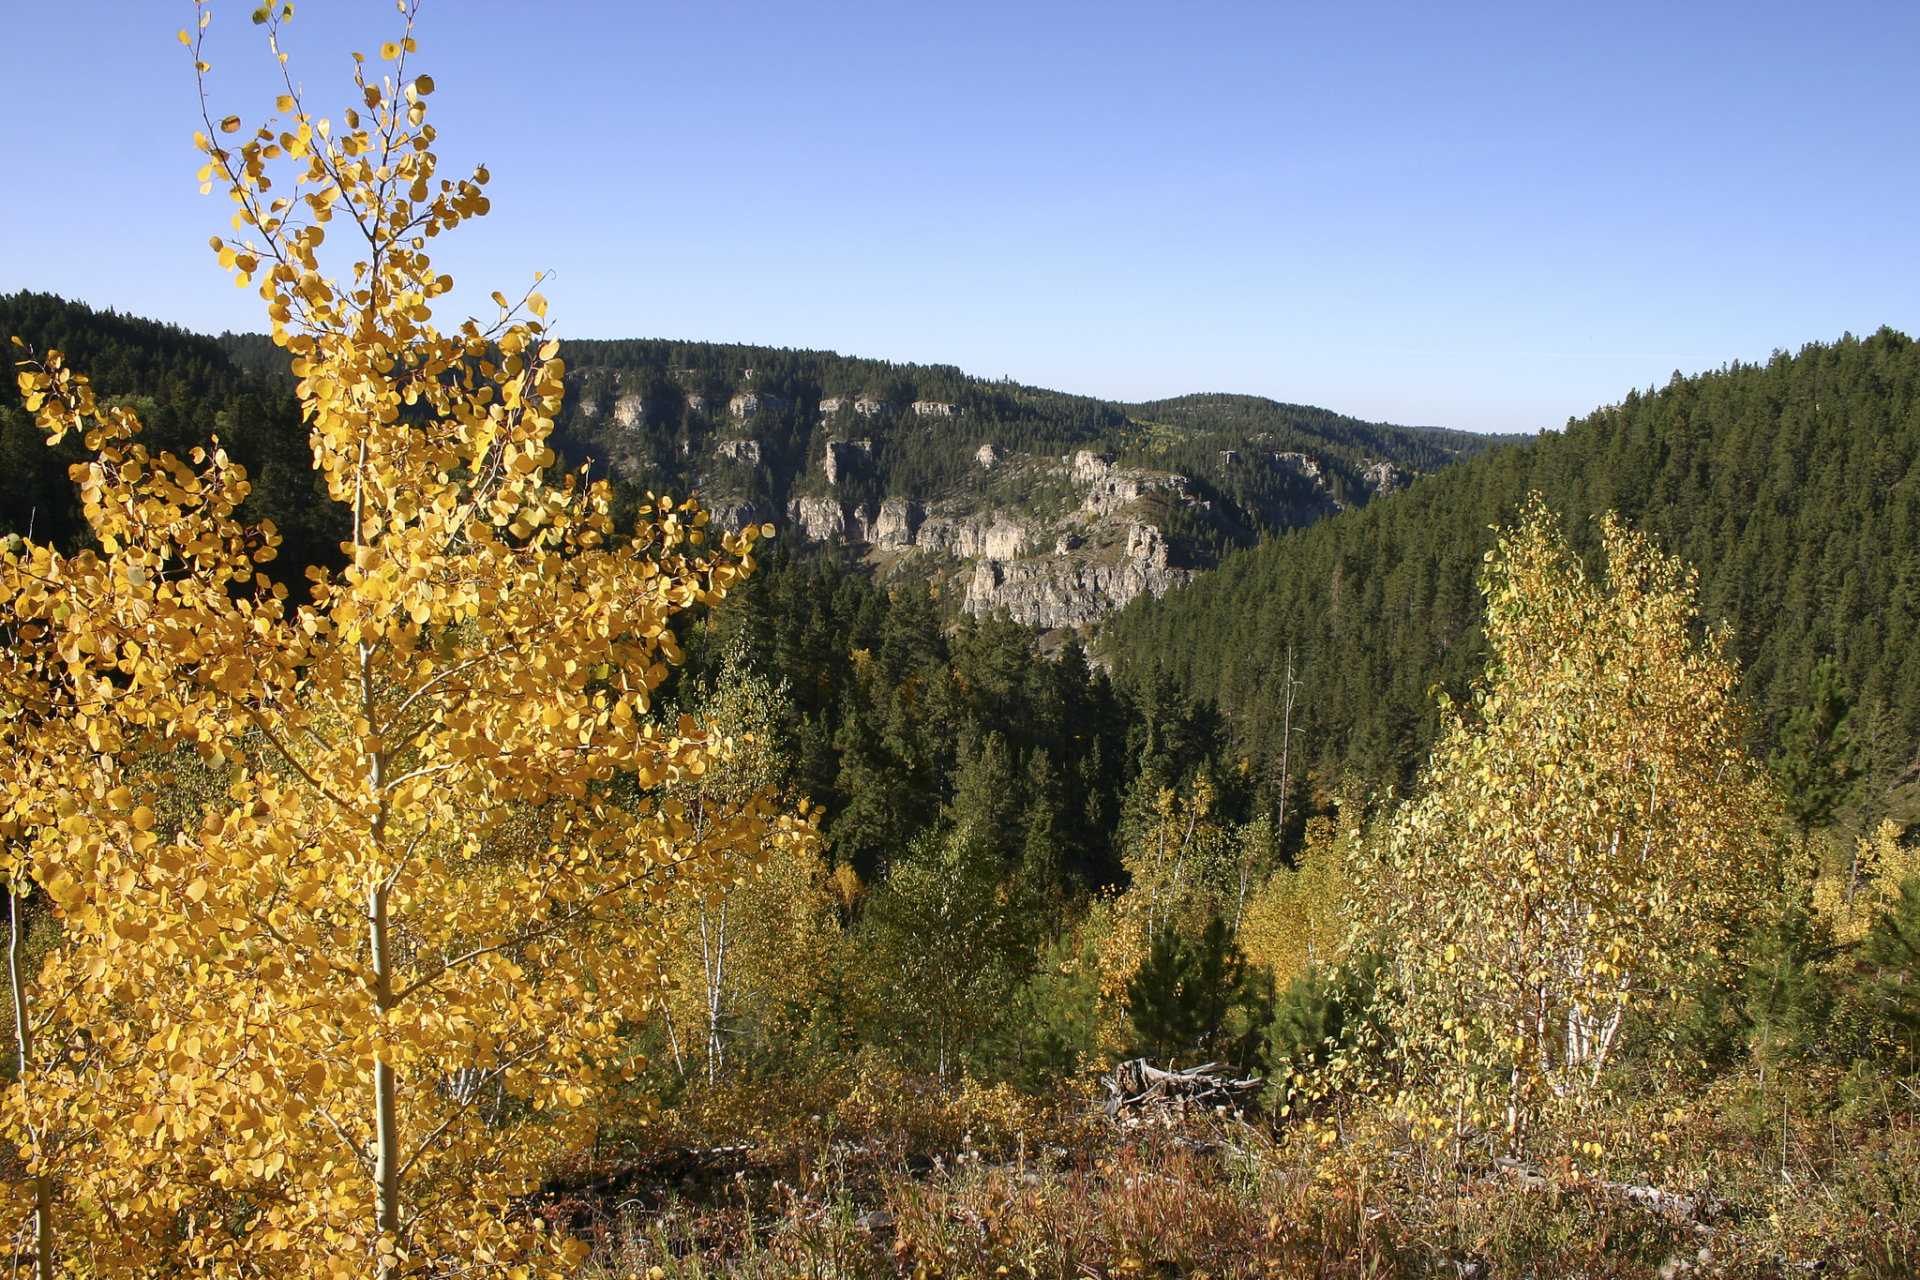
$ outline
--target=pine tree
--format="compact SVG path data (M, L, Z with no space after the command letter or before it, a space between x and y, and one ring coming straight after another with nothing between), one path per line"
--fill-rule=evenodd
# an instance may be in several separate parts
M1780 779L1788 815L1799 825L1804 836L1826 823L1847 797L1859 773L1852 730L1852 704L1845 691L1841 669L1830 654L1820 658L1810 677L1808 703L1793 710L1780 734L1780 746L1769 756L1769 764Z

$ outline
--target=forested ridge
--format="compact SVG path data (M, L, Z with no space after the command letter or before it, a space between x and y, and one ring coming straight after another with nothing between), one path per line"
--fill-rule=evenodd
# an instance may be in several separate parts
M1598 548L1598 516L1613 510L1699 571L1701 619L1727 629L1758 751L1771 749L1790 709L1805 701L1815 663L1831 654L1863 712L1861 730L1871 741L1873 779L1882 792L1911 773L1920 736L1920 452L1920 347L1903 334L1885 330L1670 382L1536 438L1427 478L1387 501L1282 536L1157 601L1142 599L1108 624L1105 650L1122 669L1161 666L1194 695L1217 702L1244 748L1262 758L1274 756L1288 652L1296 662L1298 746L1328 785L1346 773L1378 785L1409 780L1441 723L1433 688L1462 697L1486 660L1477 579L1498 527L1536 490L1567 519L1570 541L1588 557Z
M626 489L689 490L779 516L794 496L831 494L850 505L970 494L982 481L977 452L986 444L1004 452L1056 458L1087 448L1125 466L1175 470L1190 478L1209 514L1179 531L1207 556L1344 506L1363 505L1382 485L1381 462L1391 467L1389 486L1476 454L1504 439L1441 429L1365 422L1327 410L1246 396L1198 395L1132 405L967 375L954 366L896 363L810 350L667 340L566 340L569 398L557 419L554 446L572 467L591 462ZM278 377L286 360L259 336L227 334L219 340L238 362L264 378ZM828 443L864 440L860 465L829 481L822 468ZM1312 459L1311 478L1273 460L1277 454Z
M0 333L19 338L36 350L58 349L92 372L101 393L121 400L140 414L150 446L182 456L216 436L248 470L254 488L244 512L252 520L270 519L282 533L284 561L274 571L298 574L306 564L337 564L346 522L316 482L306 430L289 380L247 372L235 364L217 340L160 322L122 315L48 295L22 292L0 296ZM10 377L0 389L0 529L71 547L88 536L77 491L67 472L87 455L81 441L72 437L50 448Z

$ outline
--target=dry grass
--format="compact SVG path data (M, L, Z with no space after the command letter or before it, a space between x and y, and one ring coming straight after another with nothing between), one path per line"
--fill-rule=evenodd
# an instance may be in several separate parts
M1883 1280L1920 1275L1920 1137L1895 1082L1828 1079L1726 1080L1687 1098L1622 1102L1574 1130L1538 1136L1540 1148L1596 1142L1607 1154L1537 1158L1527 1170L1500 1166L1470 1142L1437 1149L1408 1141L1405 1129L1376 1109L1358 1109L1325 1144L1300 1132L1225 1121L1198 1129L1125 1133L1080 1117L1081 1099L1023 1103L1030 1134L986 1121L992 1091L942 1091L896 1078L810 1096L796 1123L777 1135L761 1124L760 1148L711 1176L599 1201L576 1224L596 1246L589 1274L601 1277L1329 1277L1774 1277L1842 1274ZM1632 1202L1623 1185L1655 1186L1700 1204L1694 1212L1663 1213ZM683 1122L653 1132L657 1144L710 1136ZM707 1108L707 1122L742 1102L735 1098Z

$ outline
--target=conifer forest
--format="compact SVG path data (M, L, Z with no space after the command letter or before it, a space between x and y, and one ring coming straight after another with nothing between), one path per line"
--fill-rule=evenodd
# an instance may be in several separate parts
M260 332L209 336L38 292L0 296L13 369L0 393L0 841L10 918L0 1143L9 1274L27 1277L1346 1277L1915 1276L1920 1258L1920 344L1888 328L1671 381L1525 439L1396 427L1240 396L1119 404L830 353L650 341L558 342L537 288L456 314L434 253L489 208L488 170L446 167L406 22L354 77L200 124L201 177L235 212L211 256L260 302ZM1077 581L1132 584L1107 617L1038 623L979 584L1009 475L1048 541L1082 490L1145 511ZM912 539L954 511L950 544Z

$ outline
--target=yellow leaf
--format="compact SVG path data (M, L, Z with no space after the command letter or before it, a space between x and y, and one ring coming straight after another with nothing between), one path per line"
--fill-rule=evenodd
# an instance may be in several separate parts
M222 120L219 127L223 133L233 133L238 131L241 127L242 122L238 116L230 115Z
M400 56L401 50L398 44L391 42L386 42L381 45L380 55L383 60L395 60Z
M527 302L530 310L538 317L544 317L547 310L547 301L540 293L534 292L528 295Z

